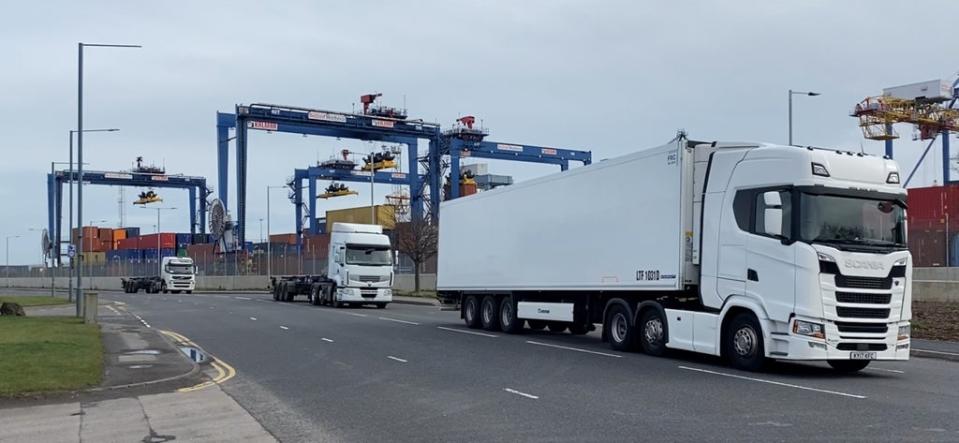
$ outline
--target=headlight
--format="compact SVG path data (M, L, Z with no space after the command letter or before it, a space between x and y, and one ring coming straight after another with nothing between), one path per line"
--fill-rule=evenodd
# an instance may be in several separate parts
M906 266L907 262L908 261L906 257L903 257L894 262L893 266Z
M809 322L801 320L795 320L793 327L793 333L797 334L821 339L825 339L824 324Z
M906 340L910 338L911 332L911 324L905 324L907 325L900 326L898 330L898 340Z
M831 262L835 263L837 261L832 257L821 252L817 252L818 259L821 261Z

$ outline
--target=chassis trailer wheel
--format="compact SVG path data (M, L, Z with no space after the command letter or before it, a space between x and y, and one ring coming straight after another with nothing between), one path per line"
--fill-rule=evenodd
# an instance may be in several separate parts
M502 299L499 305L499 318L500 328L502 332L512 334L517 334L522 332L525 321L521 319L517 318L516 305L513 300L513 296L507 296Z
M495 331L499 329L499 306L496 297L487 294L482 300L480 308L480 320L484 329L491 331Z
M467 296L463 302L463 317L467 327L473 329L481 328L481 323L479 319L480 313L480 303L478 297L470 295L472 296Z

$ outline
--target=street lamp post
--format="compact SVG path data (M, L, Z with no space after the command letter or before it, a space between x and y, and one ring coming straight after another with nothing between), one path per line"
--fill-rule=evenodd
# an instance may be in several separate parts
M158 264L158 276L162 275L162 260L160 255L161 245L161 237L160 233L161 229L160 220L160 215L162 210L176 210L176 207L159 207L149 208L141 206L142 210L143 209L157 210L157 221L156 225L157 245L157 251L156 255Z
M796 91L789 89L788 93L788 145L793 145L793 95L818 96L822 94L816 92L810 92Z
M20 235L13 235L11 236L6 236L5 241L6 241L5 262L5 275L8 289L10 287L9 274L9 245L10 239L16 238L20 238Z
M78 42L78 91L77 139L78 180L77 191L77 216L78 224L82 224L82 193L83 171L83 75L83 56L85 47L129 48L139 48L142 46L136 45L96 44L89 44ZM77 271L76 283L78 293L77 314L79 316L83 315L83 303L81 300L80 293L82 286L82 271L79 267ZM78 238L82 246L83 235L81 227Z
M68 177L69 199L69 222L68 233L70 240L67 245L73 244L72 232L73 230L73 210L74 206L73 191L73 185L74 151L73 146L74 134L82 131L76 130L69 130L69 173ZM68 303L73 300L74 291L73 287L74 279L73 273L75 256L70 258L70 265L68 273ZM84 130L81 132L115 132L120 130L116 128L106 128L104 129L90 129ZM77 253L76 245L74 245L74 252ZM77 289L79 295L79 285Z
M282 186L269 186L269 184L266 188L267 192L267 215L266 219L267 223L267 235L266 239L267 243L267 267L268 281L272 276L272 257L271 250L270 231L271 233L270 222L271 219L270 214L270 191L273 189L282 189L286 187Z

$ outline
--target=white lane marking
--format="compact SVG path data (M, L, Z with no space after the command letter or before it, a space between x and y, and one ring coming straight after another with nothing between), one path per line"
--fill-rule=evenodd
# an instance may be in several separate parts
M744 380L770 384L778 386L787 387L816 392L841 396L862 399L866 399L866 396L841 392L803 386L769 380L713 371L704 369L684 366L678 366L678 368L686 370L722 376Z
M250 317L249 316L250 320L255 321L258 319L255 317Z
M404 320L385 317L377 317L381 320L391 321L401 323L413 325L420 325L420 323L409 321Z
M514 389L508 388L504 388L504 391L521 396L532 399L539 399L539 397L538 396L522 392Z
M243 300L251 300L251 298L246 297L242 297L236 296L238 297L234 297L234 299Z
M888 369L884 368L879 368L876 367L872 368L865 368L865 370L870 371L881 371L900 374L904 374L905 372L901 370Z
M931 353L938 354L954 356L959 356L959 353L946 352L942 351L928 350L923 349L913 348L913 350L918 351Z
M108 309L117 315L122 315L119 311L112 306L110 305L106 305L107 310Z
M320 339L326 342L332 343L335 341L331 339L329 339L324 337Z
M388 358L395 361L403 363L407 363L408 362L407 360L392 356L387 356L387 358Z
M455 332L474 335L495 338L500 337L497 335L472 331L461 329L437 326L438 329Z
M539 342L535 341L527 340L526 343L536 345L568 350L599 355L618 358L622 358L622 355L607 353L596 351L553 344Z
M143 318L136 314L133 314L135 318L137 318L145 327L150 328L151 328L150 324L143 319Z
M360 317L367 317L367 315L366 314L362 314L349 312L338 311L341 312L345 314ZM333 312L339 312L337 311L335 311Z
M281 324L280 328L284 330L289 330L289 328L285 326L282 326Z

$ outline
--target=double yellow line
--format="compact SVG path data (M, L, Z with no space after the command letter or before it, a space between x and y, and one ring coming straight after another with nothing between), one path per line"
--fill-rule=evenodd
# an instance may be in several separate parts
M207 354L210 359L210 364L217 373L211 380L192 386L178 389L177 392L191 392L206 388L217 384L221 384L231 379L236 375L236 371L233 367L222 360L211 355ZM160 332L169 337L179 345L185 345L197 348L200 347L183 335L171 331L161 330Z

